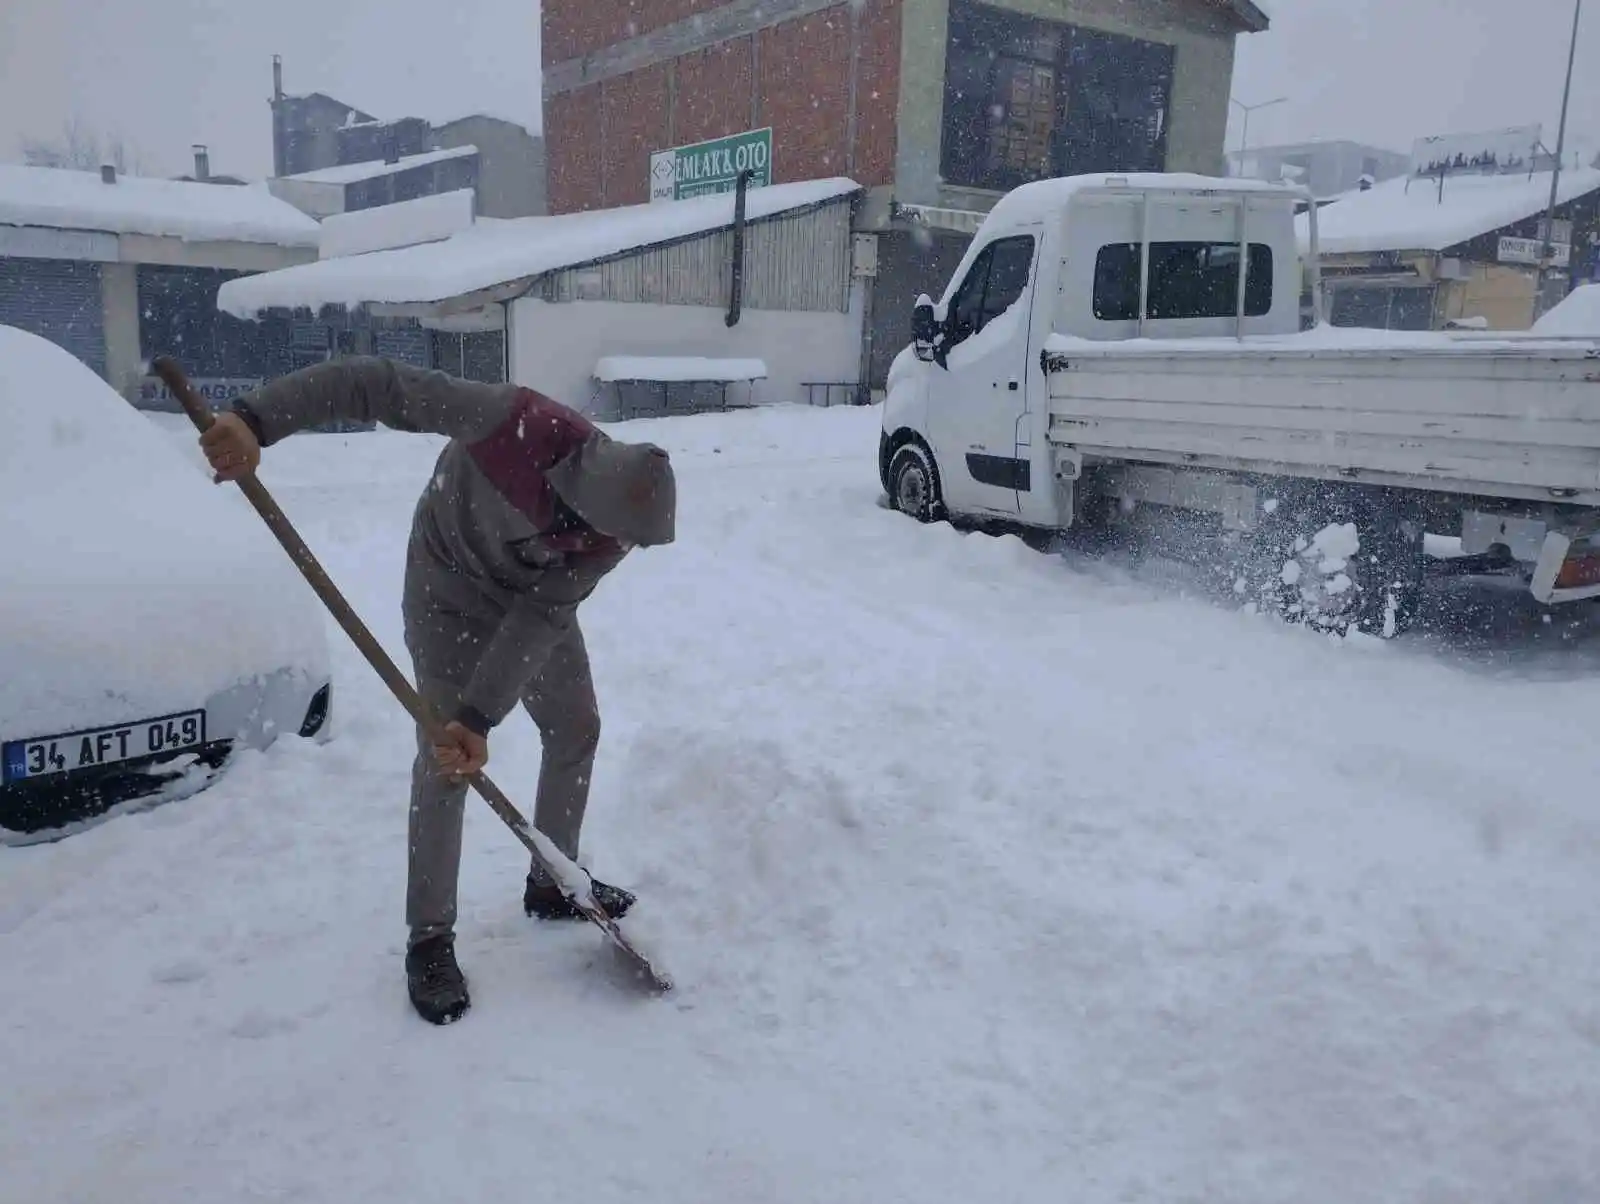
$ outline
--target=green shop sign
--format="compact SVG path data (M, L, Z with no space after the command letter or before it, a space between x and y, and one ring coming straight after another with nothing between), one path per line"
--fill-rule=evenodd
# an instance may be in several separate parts
M650 164L650 197L651 201L680 199L735 190L739 173L747 170L753 173L749 181L749 188L771 184L772 128L766 127L711 140L652 153Z

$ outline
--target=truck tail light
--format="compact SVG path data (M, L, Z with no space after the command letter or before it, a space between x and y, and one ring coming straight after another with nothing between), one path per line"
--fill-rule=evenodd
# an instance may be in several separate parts
M1589 548L1569 554L1563 563L1556 577L1555 586L1559 589L1581 588L1600 584L1600 548Z

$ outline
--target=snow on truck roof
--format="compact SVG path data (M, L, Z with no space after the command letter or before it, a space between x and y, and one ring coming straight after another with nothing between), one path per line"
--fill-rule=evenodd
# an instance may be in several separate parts
M320 231L316 221L268 192L264 185L223 185L119 175L113 184L104 182L98 172L0 164L0 224L180 238L187 241L235 241L294 247L317 247Z
M1021 225L1039 221L1062 208L1077 195L1093 190L1115 189L1173 193L1199 191L1230 195L1243 193L1279 195L1287 201L1300 197L1298 191L1281 184L1246 178L1213 177L1186 173L1097 173L1093 174L1049 178L1020 185L1001 197L987 215L986 225Z
M227 281L218 292L218 308L245 319L272 308L319 308L324 305L432 303L470 294L506 283L729 227L734 219L734 194L723 193L684 200L666 201L550 217L534 217L482 222L437 241L319 261ZM839 177L761 187L747 192L746 213L751 221L842 199L861 191L855 181Z
M1437 179L1398 177L1379 184L1366 192L1350 192L1318 209L1318 247L1322 254L1359 253L1385 251L1441 251L1545 212L1549 199L1552 174L1544 170L1533 175L1456 176L1445 179L1442 199ZM1562 171L1557 202L1563 204L1600 189L1600 169L1586 168ZM1302 252L1309 249L1308 216L1301 214L1296 223Z

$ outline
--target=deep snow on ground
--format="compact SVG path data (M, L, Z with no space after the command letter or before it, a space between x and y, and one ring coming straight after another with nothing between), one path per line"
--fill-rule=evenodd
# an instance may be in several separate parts
M1600 809L1595 800L1600 628L1542 624L1521 601L1457 583L1432 599L1438 631L1390 643L1333 640L1186 595L1181 578L910 521L878 507L876 409L715 414L631 425L674 450L681 481L680 541L630 557L584 611L606 725L582 860L643 895L627 925L661 957L679 988L653 1001L616 987L592 928L541 929L520 914L522 849L480 800L469 801L459 945L476 1004L461 1025L434 1030L410 1013L401 971L409 721L336 628L335 738L323 748L295 739L240 759L211 790L48 846L0 851L0 1198L8 1203L100 1200L487 1201L815 1202L974 1201L1574 1204L1600 1195ZM263 477L390 651L403 658L397 597L406 527L440 441L384 432L297 437L269 452ZM490 774L531 812L538 740L520 713L493 740Z

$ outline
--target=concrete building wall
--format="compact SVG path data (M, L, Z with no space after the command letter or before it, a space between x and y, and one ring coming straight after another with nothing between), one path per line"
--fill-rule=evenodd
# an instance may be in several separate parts
M1538 276L1535 270L1512 265L1474 264L1465 279L1443 282L1435 320L1437 327L1452 319L1482 317L1496 330L1523 331L1529 329L1536 318L1535 303L1538 290Z
M477 186L479 214L486 217L507 218L544 215L547 211L545 148L543 139L532 135L519 124L477 114L433 128L432 140L437 149L471 145L479 149L479 165Z
M114 389L128 398L134 394L143 378L139 298L137 284L137 264L132 262L103 264L101 277L105 348L105 378Z
M326 95L315 93L308 96L284 97L277 105L275 128L275 151L276 175L291 175L339 164L339 133L354 112L358 120L369 117Z
M538 299L513 302L510 353L512 379L602 419L613 415L615 389L600 388L592 377L597 361L607 355L757 357L765 360L770 377L755 384L754 399L761 404L806 404L803 382L855 382L858 376L862 314L858 289L854 301L846 313L746 310L735 327L725 326L725 307L594 302L550 303ZM730 388L730 397L741 398L745 390L741 384Z

